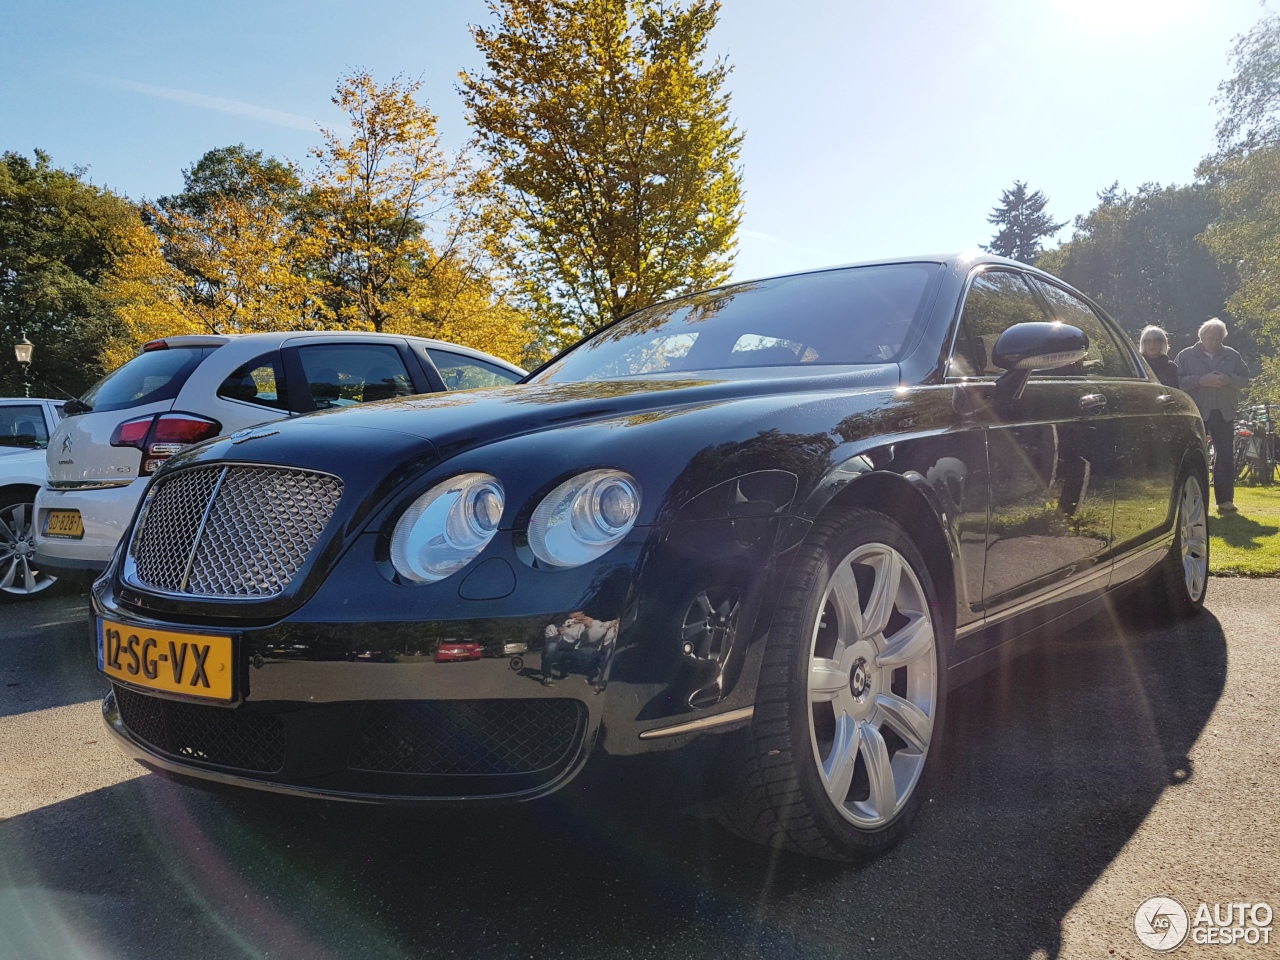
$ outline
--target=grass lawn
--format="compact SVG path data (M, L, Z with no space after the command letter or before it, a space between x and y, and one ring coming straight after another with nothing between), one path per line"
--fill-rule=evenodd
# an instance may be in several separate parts
M1269 487L1235 487L1235 502L1240 512L1233 516L1219 516L1212 510L1208 522L1210 537L1210 573L1245 576L1280 576L1280 484Z

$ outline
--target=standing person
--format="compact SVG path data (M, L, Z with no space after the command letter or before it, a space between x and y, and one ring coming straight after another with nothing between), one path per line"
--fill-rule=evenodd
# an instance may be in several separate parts
M1223 343L1227 335L1226 325L1218 318L1211 318L1199 327L1199 342L1179 352L1176 360L1179 376L1179 386L1195 400L1213 441L1216 452L1214 476L1214 493L1220 513L1236 513L1233 501L1235 466L1233 458L1234 420L1240 390L1247 386L1249 379L1248 367L1238 352Z
M1141 332L1139 340L1140 349L1144 358L1163 385L1172 388L1179 388L1179 375L1177 366L1168 355L1170 347L1166 332L1158 326L1148 324Z

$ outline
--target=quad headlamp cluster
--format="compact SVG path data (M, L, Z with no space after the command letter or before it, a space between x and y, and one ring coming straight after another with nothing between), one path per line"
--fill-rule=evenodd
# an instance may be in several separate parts
M423 583L436 582L462 569L482 552L498 531L506 505L502 481L489 474L474 472L457 475L431 488L415 500L396 523L391 542L391 562L398 573L407 580ZM574 476L557 486L536 507L527 526L528 545L539 562L554 568L573 568L598 558L620 542L633 527L639 514L640 492L637 481L627 473L614 469L594 469Z

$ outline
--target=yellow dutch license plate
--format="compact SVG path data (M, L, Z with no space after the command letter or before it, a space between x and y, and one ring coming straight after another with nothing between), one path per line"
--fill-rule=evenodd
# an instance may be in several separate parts
M136 686L195 697L224 701L233 700L233 642L230 636L185 633L132 627L105 619L98 619L98 668L108 676Z
M74 539L83 539L84 531L82 519L78 510L50 510L46 517L44 532L44 536Z

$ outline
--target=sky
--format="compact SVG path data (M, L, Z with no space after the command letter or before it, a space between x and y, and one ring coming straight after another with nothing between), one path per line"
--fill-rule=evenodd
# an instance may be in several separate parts
M1267 12L1256 0L725 0L709 53L729 60L733 116L746 135L742 153L745 207L734 274L738 279L874 258L970 249L992 238L988 214L1016 178L1047 194L1049 213L1064 222L1093 208L1098 193L1114 182L1130 190L1146 182L1186 183L1214 143L1216 86L1228 75L1230 43ZM238 143L304 164L322 126L341 125L330 98L339 75L360 66L382 80L399 74L422 80L421 97L437 115L446 145L461 148L469 135L455 80L459 71L483 67L467 26L491 22L485 0L328 0L195 3L149 0L5 0L0 26L0 150L49 152L57 166L84 166L91 181L139 200L180 191L183 171L211 148Z

